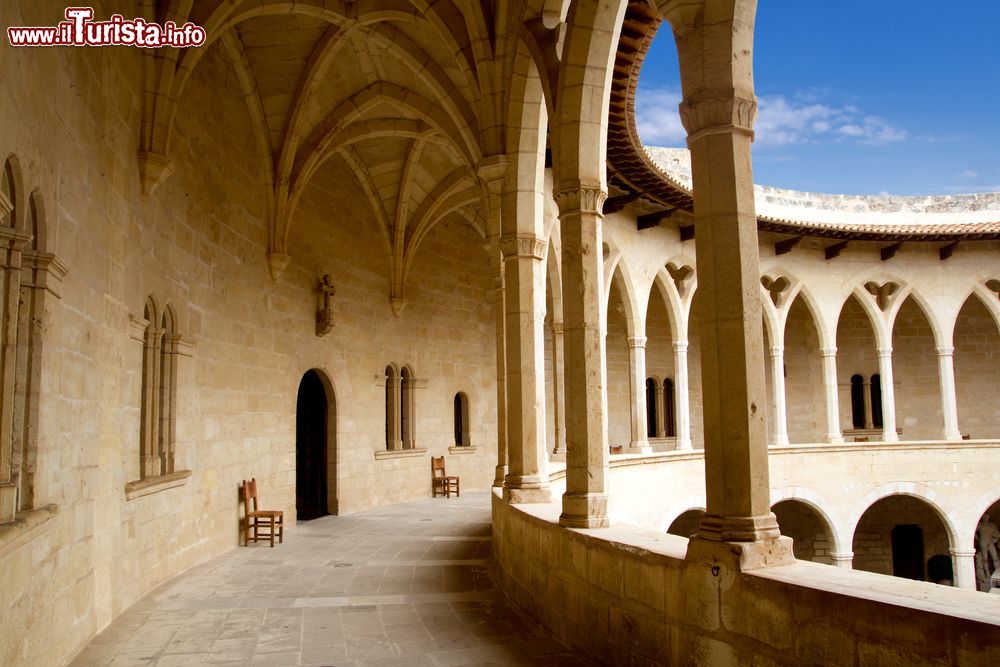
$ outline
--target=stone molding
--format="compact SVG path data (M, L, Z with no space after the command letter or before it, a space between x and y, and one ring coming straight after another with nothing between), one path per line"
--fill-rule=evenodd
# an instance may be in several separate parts
M645 348L647 343L647 336L636 336L634 337L627 337L627 346L630 348Z
M499 246L502 254L505 259L513 257L533 258L540 260L545 259L546 243L544 239L532 236L518 236L501 238Z
M580 186L575 188L562 189L553 194L559 210L560 217L572 214L589 214L603 217L603 205L607 197L607 193L603 188L595 187Z
M149 324L149 320L138 317L130 313L128 314L129 324L129 338L138 342L143 343L145 342L145 336L146 328Z
M688 133L688 143L703 136L730 131L738 131L753 135L753 126L757 116L757 100L753 97L748 98L733 96L694 100L685 99L679 106L681 121Z
M377 460L404 458L413 458L422 456L427 453L427 449L422 447L394 450L378 450L374 452L374 458Z
M62 292L62 281L69 272L69 267L61 260L52 253L29 250L25 250L22 255L22 270L24 274L21 285L46 290L61 300Z
M192 470L183 470L127 482L124 487L127 502L129 501L169 489L185 485L192 474Z
M59 506L55 504L50 504L31 510L16 512L14 521L4 524L0 524L0 560L7 556L6 555L19 548L37 536L39 529L57 515L59 511Z
M459 455L474 454L477 452L477 448L474 446L450 446L448 449L449 454L457 454Z

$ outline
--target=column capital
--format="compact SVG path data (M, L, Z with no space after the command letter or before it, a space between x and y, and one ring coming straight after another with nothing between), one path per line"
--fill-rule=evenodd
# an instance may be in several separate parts
M936 350L939 357L946 357L954 355L954 346L944 346L942 347L937 347Z
M564 325L562 321L552 321L551 327L553 334L560 335L564 333Z
M627 337L627 344L629 348L645 348L647 341L647 336L636 336L634 337Z
M502 255L505 260L512 257L523 257L541 260L545 258L546 240L532 235L517 235L515 236L505 236L501 238L499 245Z
M576 213L603 215L603 204L607 197L607 192L599 186L580 186L563 187L554 193L554 198L559 209L560 216Z
M972 549L964 549L949 547L949 553L954 556L961 557L972 558L977 554L976 550Z
M836 357L837 353L837 347L821 347L820 350L821 357Z
M771 346L769 350L771 357L783 356L783 345L774 345L776 346Z
M883 358L891 357L893 350L892 346L888 346L884 347L877 347L877 353L878 357Z
M672 342L672 347L675 352L687 352L690 343L686 340L676 340Z
M679 106L681 121L688 133L688 143L707 135L736 131L753 136L753 126L757 116L757 102L755 96L745 97L722 94L718 94L714 96L683 100Z

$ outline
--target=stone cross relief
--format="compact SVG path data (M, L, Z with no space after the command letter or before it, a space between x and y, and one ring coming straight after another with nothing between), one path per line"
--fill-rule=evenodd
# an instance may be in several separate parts
M1000 558L997 553L1000 549L1000 531L988 513L982 516L976 530L975 541L976 552L974 558L977 590L984 592L991 592L992 581L1000 582Z
M332 330L334 326L332 309L330 304L331 298L335 293L335 288L328 273L320 281L317 291L320 295L321 302L321 306L317 312L316 321L316 336L321 337L327 334Z

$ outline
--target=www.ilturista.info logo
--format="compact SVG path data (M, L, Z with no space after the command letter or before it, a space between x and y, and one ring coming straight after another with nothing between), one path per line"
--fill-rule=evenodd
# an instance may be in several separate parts
M160 25L140 18L126 19L120 14L112 15L108 21L93 21L94 11L92 7L68 7L65 11L65 21L61 21L54 27L27 27L15 26L6 28L11 46L39 47L52 46L135 46L145 48L171 47L178 48L199 47L205 42L206 34L204 28L189 22L179 27L172 20Z

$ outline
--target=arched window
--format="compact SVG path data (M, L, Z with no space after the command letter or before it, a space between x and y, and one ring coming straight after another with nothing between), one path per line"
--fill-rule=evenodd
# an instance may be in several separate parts
M176 427L175 415L176 399L177 348L179 340L176 330L176 320L173 312L168 304L161 317L161 328L163 337L160 350L159 397L159 410L158 451L162 473L170 473L174 471L174 450Z
M399 433L397 420L398 416L397 406L398 400L398 381L394 367L390 365L385 368L385 442L386 450L400 449Z
M674 390L674 384L672 379L666 378L663 382L664 427L666 437L676 437L675 397Z
M860 374L855 374L850 378L851 386L851 400L852 422L854 429L864 429L866 418L864 378Z
M400 429L402 445L402 449L410 449L414 448L413 426L413 378L409 369L405 367L400 370Z
M882 400L881 379L879 374L875 374L871 376L871 383L870 387L871 397L872 423L874 428L883 429Z
M658 395L657 388L657 381L653 378L648 378L646 382L647 429L647 437L652 438L657 437L657 418L658 414L657 407L657 399Z
M468 398L464 392L458 392L454 398L454 442L455 446L470 446L469 419L469 415Z
M140 478L145 479L175 473L176 395L178 370L177 361L182 352L182 337L177 331L177 319L174 311L168 304L161 312L151 295L146 299L143 314L146 324L143 333L142 382L140 412Z

